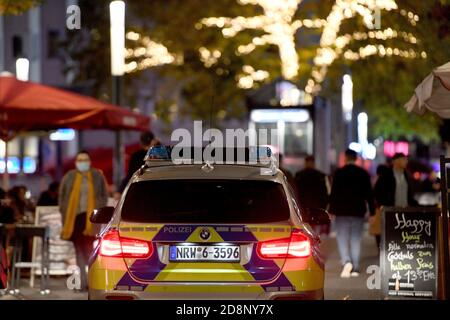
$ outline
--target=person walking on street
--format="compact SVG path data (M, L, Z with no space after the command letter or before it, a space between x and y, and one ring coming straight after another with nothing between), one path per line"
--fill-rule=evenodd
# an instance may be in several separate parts
M417 205L417 202L414 198L414 194L412 184L412 180L409 174L406 170L408 162L407 157L402 153L396 153L392 159L392 168L388 168L385 173L380 176L375 185L374 192L375 190L375 199L380 206L393 206L404 207Z
M368 206L371 217L375 214L373 194L370 176L367 171L356 165L357 155L355 151L348 149L345 153L345 166L337 170L334 177L331 192L329 210L331 214L335 216L335 223L337 234L337 242L343 268L341 274L342 278L356 277L359 276L361 244L363 231L364 219Z
M61 239L73 241L75 247L77 264L80 270L81 291L87 291L87 285L86 266L91 252L93 248L94 237L96 232L89 218L94 209L106 206L108 197L106 180L103 174L100 170L92 168L89 154L85 151L80 151L77 155L75 161L76 169L68 171L62 180L59 193L60 200L59 206L63 221L63 226L61 235Z
M279 156L279 168L286 177L288 183L292 189L296 198L298 198L298 190L297 190L294 178L292 174L284 165L285 164L283 159L284 159L282 154L281 153L277 156Z
M304 208L319 208L326 209L328 204L329 190L329 183L326 175L315 168L315 160L314 156L310 155L305 158L304 169L296 173L295 178L295 183L297 188L300 205ZM329 224L327 225L317 226L318 232L328 234L329 228Z
M144 163L144 159L150 147L152 147L157 141L154 136L154 134L150 131L146 131L141 134L140 139L141 149L140 149L132 154L129 161L127 173L126 177L123 180L118 190L119 194L123 192L126 186L133 175Z
M408 160L405 154L401 153L395 153L392 159L392 168L388 167L379 177L376 182L374 188L374 193L377 204L380 208L383 206L394 206L401 207L414 206L418 205L417 201L414 198L414 194L412 184L412 180L406 169L407 168ZM381 222L375 218L371 218L370 222L371 226ZM379 247L380 237L377 237L377 243Z
M369 219L369 233L375 237L376 243L379 252L380 248L381 236L381 207L377 200L375 194L375 207L376 207L375 211L375 215ZM389 166L385 164L381 164L377 166L376 173L376 180L377 182L380 178L380 177L389 172ZM375 183L375 187L376 189L376 185Z

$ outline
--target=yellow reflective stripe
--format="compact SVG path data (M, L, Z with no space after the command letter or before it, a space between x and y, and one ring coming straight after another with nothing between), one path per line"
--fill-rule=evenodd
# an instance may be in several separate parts
M296 291L307 291L321 289L324 287L324 270L321 269L319 265L315 262L313 258L309 258L307 262L307 267L301 270L283 271L284 274L295 288Z
M284 272L284 274L290 282L294 287L296 291L308 291L322 289L324 285L324 271L312 271L304 270L302 271L296 271Z
M97 259L89 269L88 282L90 288L100 290L113 290L117 284L127 272L126 270L121 270L103 269Z

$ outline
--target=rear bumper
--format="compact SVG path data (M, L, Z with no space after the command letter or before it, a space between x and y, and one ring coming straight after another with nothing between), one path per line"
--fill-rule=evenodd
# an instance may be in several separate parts
M301 292L293 291L287 292L289 291L255 293L225 292L210 291L198 292L169 292L171 293L157 292L119 291L120 290L107 291L91 289L89 291L89 299L94 300L322 300L324 296L323 289Z

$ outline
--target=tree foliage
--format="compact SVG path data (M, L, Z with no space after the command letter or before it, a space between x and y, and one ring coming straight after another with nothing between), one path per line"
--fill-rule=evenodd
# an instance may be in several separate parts
M335 63L329 78L334 80L334 89L336 89L337 76L331 76L338 73L342 66L346 66L351 69L354 83L354 91L355 99L361 101L372 119L370 128L372 136L381 136L385 138L397 139L401 137L411 138L418 135L425 141L436 140L438 136L438 127L441 121L435 116L431 114L421 117L415 114L408 114L403 107L413 94L416 87L432 70L450 60L450 34L442 32L443 20L437 18L447 10L447 22L449 11L436 2L430 1L403 1L398 5L403 9L417 13L421 18L415 27L409 24L406 18L395 12L383 12L381 16L381 28L389 28L414 34L418 40L416 44L406 43L397 39L389 39L384 42L384 46L406 50L410 47L419 53L423 51L427 54L426 58L405 59L397 56L383 57L373 56L367 59L351 62L340 60ZM343 29L347 31L358 29L358 21L350 21ZM357 50L357 46L378 43L376 40L370 39L363 42L354 43L352 49Z
M136 31L166 46L170 52L183 55L184 63L180 65L165 65L126 75L128 104L133 104L132 98L137 96L134 83L147 78L149 72L158 75L157 89L147 96L156 101L156 116L169 124L175 115L188 115L194 118L208 119L211 115L212 98L215 106L212 117L221 119L240 117L245 114L245 99L248 91L236 87L236 78L244 65L252 65L255 69L266 70L271 74L266 83L280 77L280 62L278 48L272 45L261 46L248 55L236 55L237 46L251 42L253 37L261 35L261 31L245 30L230 38L224 38L220 29L201 27L198 23L203 17L220 16L233 17L240 16L249 17L262 14L262 8L255 5L240 5L237 0L206 1L202 0L155 0L147 1L127 1L127 31ZM389 138L418 135L426 139L436 139L439 120L431 115L420 117L406 113L402 107L413 93L415 88L432 69L448 61L450 51L448 26L449 16L449 5L445 1L397 0L400 9L412 11L420 16L420 20L414 28L398 11L382 12L381 27L414 33L418 43L407 45L397 39L386 40L382 45L427 52L427 59L411 59L373 56L352 62L339 58L330 66L321 94L326 97L340 94L341 81L343 72L350 70L353 76L355 100L361 101L371 120L371 135ZM73 32L64 46L70 58L69 69L79 70L75 83L92 81L95 94L108 98L109 86L109 33L108 0L95 1L81 0L83 32ZM299 29L296 43L300 66L299 75L295 80L300 87L304 87L312 69L312 61L316 52L321 33L321 29ZM304 0L299 7L294 18L326 18L336 0L308 1ZM202 47L220 50L221 55L216 64L206 67L200 59L198 50ZM344 21L339 34L368 31L359 16ZM351 42L349 48L356 52L360 46L378 43L373 39Z
M44 0L0 0L0 15L17 15L22 13L27 10L36 6L40 5Z

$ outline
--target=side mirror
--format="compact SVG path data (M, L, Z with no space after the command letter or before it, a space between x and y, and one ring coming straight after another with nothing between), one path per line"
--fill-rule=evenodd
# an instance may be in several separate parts
M329 224L330 222L330 218L328 213L325 209L319 208L308 208L306 209L307 213L307 218L306 222L313 226L316 225L322 225Z
M114 207L111 207L107 206L109 207L104 207L95 210L91 213L90 220L92 223L103 224L107 224L111 219L114 213Z

